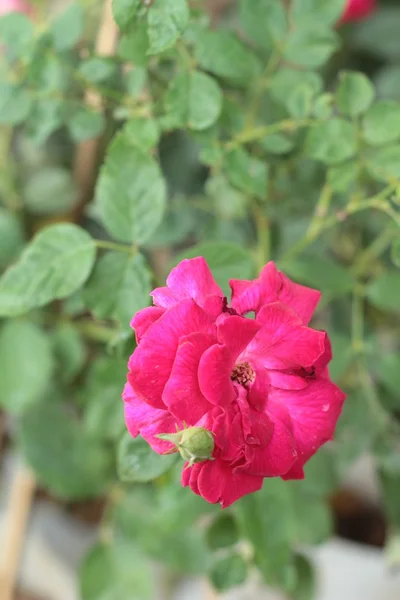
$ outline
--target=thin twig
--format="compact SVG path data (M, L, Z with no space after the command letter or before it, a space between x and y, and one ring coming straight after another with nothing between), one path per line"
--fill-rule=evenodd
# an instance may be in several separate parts
M3 600L12 600L14 594L24 536L25 527L29 514L33 498L36 485L35 479L32 473L23 464L19 464L17 471L12 487L9 500L5 523L6 529L2 545L0 575L0 598Z

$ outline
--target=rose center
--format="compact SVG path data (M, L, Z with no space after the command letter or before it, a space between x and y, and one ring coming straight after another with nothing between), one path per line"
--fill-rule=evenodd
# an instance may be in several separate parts
M231 373L231 380L235 381L244 387L248 384L254 381L255 377L255 373L251 365L247 362L242 362L244 363L239 363L235 365Z

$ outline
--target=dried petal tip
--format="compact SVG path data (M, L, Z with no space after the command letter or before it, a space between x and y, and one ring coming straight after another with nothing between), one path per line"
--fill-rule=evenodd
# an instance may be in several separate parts
M212 460L212 456L214 448L214 441L213 434L205 428L199 427L190 427L192 428L185 429L174 434L160 434L156 436L160 439L172 442L176 447L176 451L178 451L183 459L188 462L190 467L197 463L208 460Z

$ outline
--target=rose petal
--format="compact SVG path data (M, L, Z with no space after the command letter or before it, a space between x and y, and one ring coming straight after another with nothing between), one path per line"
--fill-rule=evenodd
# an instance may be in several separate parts
M233 384L230 377L234 364L234 359L229 349L225 346L216 344L205 351L201 358L199 366L199 382L201 391L210 403L217 405L228 405L235 397Z
M241 472L233 473L231 469L227 463L219 459L212 461L208 461L201 463L202 467L199 473L197 483L200 494L210 503L220 502L224 509L243 496L261 489L263 482L263 477L251 476Z
M151 293L155 304L165 308L169 308L181 300L187 298L192 298L201 306L203 305L207 296L214 295L218 296L222 298L223 294L220 288L215 281L209 267L203 257L197 257L192 259L186 259L182 261L172 270L167 279L167 287L158 288Z
M164 309L156 307L147 307L137 312L131 321L130 326L135 330L136 340L138 344L151 325L157 321L165 311Z
M306 389L294 391L289 391L272 388L270 394L274 402L271 406L273 411L278 403L285 406L291 418L293 431L293 436L295 440L301 466L314 454L319 447L332 438L342 407L346 395L333 383L324 379L311 381Z
M283 274L277 270L273 262L269 262L261 272L259 278L251 281L245 280L231 280L230 284L232 291L232 299L231 306L241 314L244 314L251 311L259 312L264 304L277 301L279 300L294 309L298 314L305 324L308 324L321 296L320 292L293 282Z
M199 384L198 375L199 363L202 355L211 345L215 343L215 337L209 334L201 333L196 332L181 338L172 369L170 377L164 389L162 398L171 413L175 415L189 425L194 425L206 413L213 408L202 393Z
M167 311L151 326L130 358L128 379L135 391L149 404L157 408L166 408L162 398L163 390L170 376L178 347L180 338L193 332L213 333L215 327L210 318L193 300L189 299L181 302Z
M303 325L300 319L293 310L278 301L264 306L259 313L257 320L262 324L262 328L250 343L246 350L245 354L251 365L251 358L253 354L267 369L293 369L312 366L325 351L325 333L316 331Z
M243 351L261 328L260 324L253 320L244 318L240 316L232 316L223 314L217 321L217 336L220 343L228 347L234 358L238 357L241 352Z
M154 408L146 403L136 395L130 384L128 382L124 388L123 394L125 414L125 420L128 430L133 438L139 434L146 440L155 451L161 454L166 452L173 447L171 443L156 438L155 435L166 433L176 433L176 424L182 430L182 424L167 411Z

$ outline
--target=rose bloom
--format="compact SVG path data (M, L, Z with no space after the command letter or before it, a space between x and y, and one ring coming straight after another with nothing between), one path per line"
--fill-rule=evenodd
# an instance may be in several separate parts
M132 320L138 344L129 361L128 379L123 393L126 423L132 436L140 435L160 454L174 450L174 445L157 435L173 434L188 427L202 427L214 441L212 456L190 465L187 461L182 473L182 484L212 503L220 502L225 508L242 496L260 489L265 477L279 476L285 479L302 479L304 465L322 444L332 439L345 396L330 380L327 366L332 357L330 343L326 332L313 330L308 325L320 297L319 292L293 282L269 262L256 280L231 280L232 298L229 306L203 257L182 261L169 275L166 287L157 288L151 294L155 305L139 311Z
M347 0L345 10L341 18L341 23L361 20L365 18L369 15L376 10L376 0Z
M29 4L23 0L0 0L0 17L6 14L13 12L18 12L23 13L27 15L31 14L32 10Z

